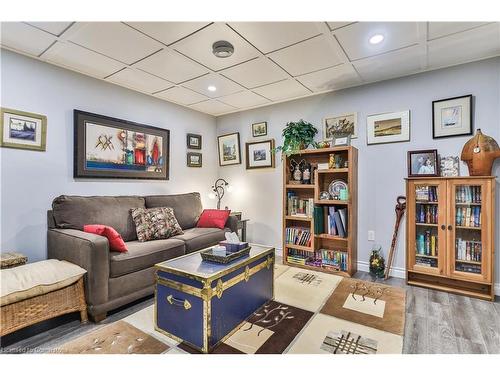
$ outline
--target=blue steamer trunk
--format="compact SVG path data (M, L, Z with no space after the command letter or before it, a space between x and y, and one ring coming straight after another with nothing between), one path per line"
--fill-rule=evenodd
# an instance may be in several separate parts
M156 265L155 326L157 330L178 341L182 341L199 350L206 353L237 329L249 316L273 297L274 249L253 245L249 256L237 260L225 265L221 265L202 262L200 254L195 253Z

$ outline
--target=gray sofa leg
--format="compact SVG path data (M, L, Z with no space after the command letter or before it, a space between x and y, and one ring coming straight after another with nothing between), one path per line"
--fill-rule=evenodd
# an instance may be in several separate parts
M90 317L93 322L98 323L105 319L107 315L107 314L105 311L104 313L98 314L91 314Z

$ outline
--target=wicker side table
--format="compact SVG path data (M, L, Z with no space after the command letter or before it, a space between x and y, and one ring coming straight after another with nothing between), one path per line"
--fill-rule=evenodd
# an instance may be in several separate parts
M5 253L1 253L0 256L0 268L3 269L10 268L22 265L27 263L28 257L23 254L15 252L7 252Z

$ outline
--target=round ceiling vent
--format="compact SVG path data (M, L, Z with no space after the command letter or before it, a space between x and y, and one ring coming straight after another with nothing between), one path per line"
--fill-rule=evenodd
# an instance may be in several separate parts
M232 44L227 41L222 41L222 40L214 43L212 47L213 49L213 54L217 57L222 58L226 58L231 56L234 52L234 48Z

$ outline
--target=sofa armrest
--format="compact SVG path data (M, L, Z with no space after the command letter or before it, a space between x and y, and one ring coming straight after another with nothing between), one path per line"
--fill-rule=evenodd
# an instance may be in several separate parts
M231 215L230 215L225 225L226 229L227 228L232 232L236 232L237 234L238 229L238 225L239 221L238 217Z
M109 261L109 244L107 238L105 237L73 229L48 229L47 238L48 257L53 259L66 260L88 270L84 278L87 303L88 303L91 310L92 305L98 305L108 301Z

